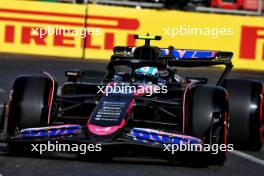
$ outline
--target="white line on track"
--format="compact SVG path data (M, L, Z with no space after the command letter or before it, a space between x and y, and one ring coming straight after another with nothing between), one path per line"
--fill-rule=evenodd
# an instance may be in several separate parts
M231 153L237 156L248 160L264 167L264 160L262 160L258 158L253 156L240 151L234 150L229 153Z

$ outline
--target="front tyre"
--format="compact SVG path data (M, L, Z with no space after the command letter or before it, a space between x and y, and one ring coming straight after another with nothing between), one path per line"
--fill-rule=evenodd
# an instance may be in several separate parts
M212 147L214 144L219 146L223 145L227 146L227 137L228 105L227 94L224 88L218 87L200 86L196 86L189 91L187 105L188 111L187 109L185 128L186 132L192 136L197 137L203 140L204 144L208 144ZM227 155L226 149L223 151L218 150L218 154L210 154L208 161L213 164L217 164L221 165L225 162Z
M54 81L49 78L42 76L22 76L17 78L14 83L12 88L9 102L8 113L7 130L8 136L12 137L16 135L21 129L37 127L46 126L52 121L50 111L51 106L52 108L53 101L57 91L57 87ZM14 143L10 142L8 146L11 151L19 151L23 149L19 144Z

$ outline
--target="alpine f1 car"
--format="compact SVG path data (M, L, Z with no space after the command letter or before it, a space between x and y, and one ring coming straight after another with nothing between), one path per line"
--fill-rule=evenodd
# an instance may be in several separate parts
M135 35L135 38L145 40L144 46L136 47L116 47L107 68L107 74L100 81L91 81L87 70L72 70L64 72L68 80L61 87L61 93L57 94L57 83L54 77L45 71L42 76L20 76L14 81L6 111L3 116L1 126L2 130L1 141L7 143L11 152L25 152L28 144L37 143L54 142L86 144L102 144L102 152L89 152L87 158L100 155L104 160L106 157L125 156L155 157L185 161L193 156L206 156L211 163L222 164L227 158L227 148L214 154L210 151L186 152L178 151L173 154L170 152L176 144L198 144L202 148L206 146L234 144L236 148L259 150L263 142L262 133L263 97L264 90L262 82L256 80L228 79L227 77L233 66L231 60L234 53L230 52L174 49L173 47L161 48L150 45L150 40L160 40L161 36L145 36ZM178 67L208 67L222 64L225 68L216 85L210 87L207 83L207 78L201 77L182 77L177 72ZM186 156L191 153L190 157Z

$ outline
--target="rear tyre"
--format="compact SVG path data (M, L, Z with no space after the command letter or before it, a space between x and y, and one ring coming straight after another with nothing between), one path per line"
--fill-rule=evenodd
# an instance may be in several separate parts
M48 125L48 120L49 108L52 106L53 102L51 102L51 97L56 95L57 89L52 80L46 77L34 76L22 76L17 78L14 83L12 89L10 97L9 108L8 113L7 132L10 137L16 135L16 132L22 129L27 128L46 126ZM18 144L10 142L8 146L11 152L17 152L24 151L25 147L25 143ZM51 123L52 118L49 122Z
M225 89L218 87L201 86L197 86L190 90L187 104L188 112L186 115L185 131L192 136L202 139L205 144L209 144L211 147L215 145L227 147L227 126L228 108L228 104L227 95ZM211 164L218 164L222 165L225 161L227 156L226 148L224 151L218 150L217 153L213 151L209 154L208 162Z
M224 81L223 85L227 90L229 94L230 123L229 138L230 142L234 144L238 149L260 150L262 146L263 142L262 134L263 102L263 95L264 91L263 84L258 81L248 80L232 79L228 79Z

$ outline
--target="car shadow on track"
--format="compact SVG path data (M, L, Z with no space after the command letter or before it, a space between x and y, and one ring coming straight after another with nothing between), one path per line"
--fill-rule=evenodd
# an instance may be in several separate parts
M184 163L173 161L169 161L161 159L144 158L120 157L115 158L112 160L105 160L101 159L95 161L90 159L86 156L82 156L74 154L64 153L52 153L40 155L38 154L28 154L30 153L24 154L10 154L6 146L0 146L0 157L13 158L18 158L39 159L53 160L62 161L75 161L85 163L83 162L92 163L99 163L105 165L118 165L116 166L125 165L141 165L148 166L146 165L153 166L161 166L168 167L166 166L180 167L201 168L205 168L209 166L201 163L197 164L189 163Z

